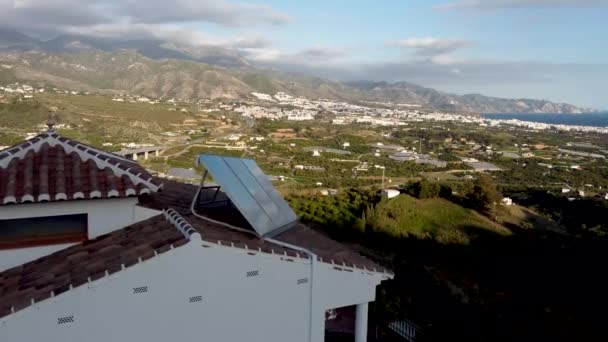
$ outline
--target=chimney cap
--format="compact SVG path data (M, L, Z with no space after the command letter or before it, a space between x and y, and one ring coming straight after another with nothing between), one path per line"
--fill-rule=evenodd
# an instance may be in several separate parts
M46 123L49 132L53 132L55 131L54 127L56 124L56 119L55 114L50 113Z

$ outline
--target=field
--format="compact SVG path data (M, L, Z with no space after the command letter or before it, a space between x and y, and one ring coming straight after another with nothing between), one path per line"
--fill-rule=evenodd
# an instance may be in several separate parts
M219 133L232 127L210 115L201 115L197 106L189 104L174 105L163 103L154 104L134 102L120 102L112 101L112 97L97 95L74 95L51 93L37 93L33 99L5 98L4 103L0 103L0 127L2 131L0 138L0 145L8 145L16 141L27 133L42 131L50 113L54 113L61 134L101 148L103 143L110 143L117 145L123 143L145 143L159 145L171 145L176 142L202 138L207 130ZM106 147L106 149L114 150L120 147ZM162 135L171 132L172 136Z
M37 95L37 100L50 106L56 107L58 112L67 112L86 117L97 117L109 120L115 119L120 120L148 122L153 122L162 127L167 127L172 123L179 123L191 117L192 116L178 110L181 108L166 104L155 104L153 105L146 103L114 102L109 96L81 96L59 95L53 94L51 95ZM190 113L192 109L188 107L187 109Z

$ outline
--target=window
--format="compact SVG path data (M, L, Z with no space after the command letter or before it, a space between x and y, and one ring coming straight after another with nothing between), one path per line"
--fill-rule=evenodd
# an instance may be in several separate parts
M8 249L60 244L83 241L87 239L87 226L88 218L87 214L77 214L73 215L68 215L28 218L0 220L0 249Z

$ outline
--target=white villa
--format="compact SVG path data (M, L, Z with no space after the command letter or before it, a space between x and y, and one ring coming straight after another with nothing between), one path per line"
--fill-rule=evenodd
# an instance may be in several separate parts
M193 210L201 204L194 199L201 190L194 186L165 180L163 184L134 162L57 135L50 125L49 131L0 152L0 342L52 341L107 342L111 341L182 342L199 341L324 342L327 310L349 307L356 313L353 332L357 342L367 341L368 303L375 300L376 286L393 275L356 252L297 222L288 228L262 233L248 225L241 213L231 205Z

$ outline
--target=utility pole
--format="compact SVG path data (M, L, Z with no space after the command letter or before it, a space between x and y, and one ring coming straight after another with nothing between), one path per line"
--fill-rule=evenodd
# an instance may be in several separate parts
M385 166L382 166L383 173L382 174L382 189L384 189L384 185L385 173Z

